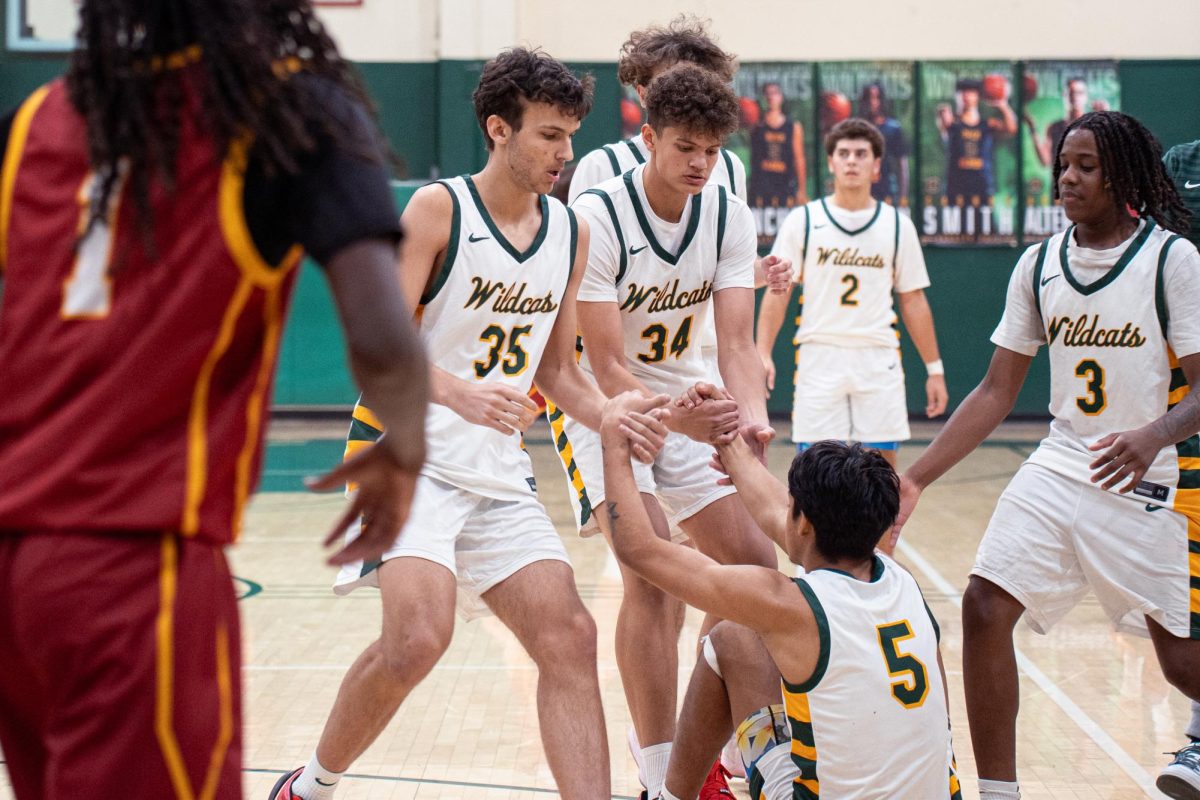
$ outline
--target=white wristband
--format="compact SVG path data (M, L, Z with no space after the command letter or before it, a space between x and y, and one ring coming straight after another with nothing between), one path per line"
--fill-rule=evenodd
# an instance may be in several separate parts
M945 373L943 361L939 359L932 362L925 363L925 366L928 376L944 376Z

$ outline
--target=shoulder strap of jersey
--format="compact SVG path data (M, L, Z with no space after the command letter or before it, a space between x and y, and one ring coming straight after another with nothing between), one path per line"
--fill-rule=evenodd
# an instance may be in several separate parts
M1042 317L1042 310L1040 294L1041 286L1041 277L1043 270L1050 239L1046 239L1040 245L1033 272L1032 285L1033 296L1036 309L1040 319Z
M727 191L724 186L718 186L718 211L717 234L716 240L717 248L717 257L719 262L722 255L723 247L723 239L725 234L728 202Z
M1164 273L1169 251L1173 244L1182 237L1175 233L1162 245L1157 263L1155 287L1155 306L1163 336L1166 338L1168 325L1168 313L1165 298Z
M619 162L615 152L610 145L604 145L602 149L608 157L611 168L612 168L614 177L621 174L621 171Z
M722 148L721 153L726 167L729 184L729 188L732 193L736 195L738 194L736 185L736 181L732 157L726 149Z
M635 159L637 164L641 164L645 163L646 159L638 148L633 142L632 140L626 140L625 143L631 152Z
M892 263L892 267L893 277L896 273L900 237L900 215L897 207L893 206L894 216L894 243Z
M806 203L803 207L804 219L804 234L801 252L801 259L802 265L806 261L810 230L811 221L809 207Z
M619 258L619 267L615 282L619 284L628 267L628 257L625 246L625 242L616 210L614 205L608 194L597 189L590 189L583 193L588 194L593 194L601 198L606 208L615 232L620 253Z
M816 688L827 670L830 656L830 633L828 619L821 603L815 592L804 577L797 577L792 579L811 609L817 626L819 639L819 648L817 664L811 676L801 684L792 684L784 681L785 685L790 692L801 694L809 692Z
M568 218L570 234L569 243L570 241L568 260L569 265L567 283L569 285L573 271L576 265L575 262L577 255L578 233L578 222L575 212L569 207L564 206Z
M446 282L449 276L458 251L462 214L459 199L457 193L451 185L445 181L435 181L449 192L452 202L451 231L443 262L433 282L420 299L420 305L426 305L434 299Z

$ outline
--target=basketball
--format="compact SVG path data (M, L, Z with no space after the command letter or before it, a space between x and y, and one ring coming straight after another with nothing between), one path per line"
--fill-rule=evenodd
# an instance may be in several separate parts
M627 97L622 97L620 101L620 114L623 127L627 130L635 129L641 126L642 120L642 110L637 102Z
M822 103L825 114L825 120L831 125L835 124L849 118L852 112L852 105L850 100L843 94L839 92L823 92L822 97Z
M1037 98L1039 88L1037 79L1034 75L1026 73L1023 78L1023 99L1027 102Z
M985 76L983 80L983 94L986 99L990 101L999 101L1004 99L1008 93L1009 85L1008 79L1001 75L992 73Z
M761 108L757 100L753 98L744 96L739 98L740 112L740 116L742 127L751 128L757 125L761 118Z

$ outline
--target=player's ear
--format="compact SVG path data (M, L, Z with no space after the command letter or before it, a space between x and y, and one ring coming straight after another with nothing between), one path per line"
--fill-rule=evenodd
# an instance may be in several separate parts
M656 136L654 130L648 122L643 124L641 131L642 138L649 151L654 152L656 145Z
M506 145L513 132L512 127L499 115L493 114L488 117L485 124L488 134L493 141L498 144L502 143Z

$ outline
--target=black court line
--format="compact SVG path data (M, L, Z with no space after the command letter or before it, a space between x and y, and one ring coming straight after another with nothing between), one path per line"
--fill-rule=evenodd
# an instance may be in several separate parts
M559 793L557 789L464 781L458 781L361 774L346 773L341 777L354 779L400 783L423 784L485 789L494 789L556 795ZM256 768L246 768L242 771L248 774L259 774L280 775L287 774L291 770L280 770ZM612 795L613 800L638 800L635 796Z

